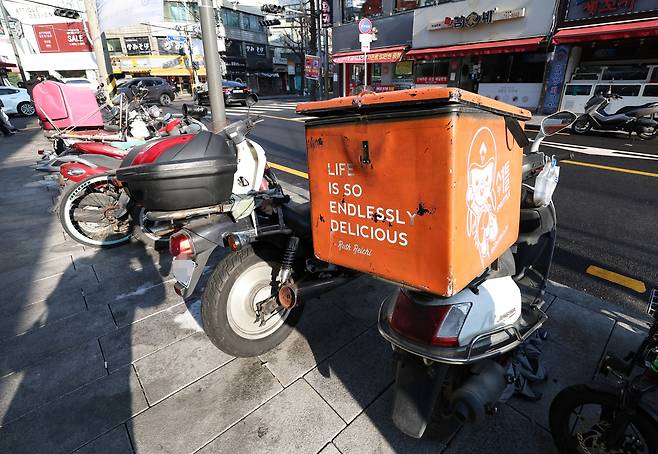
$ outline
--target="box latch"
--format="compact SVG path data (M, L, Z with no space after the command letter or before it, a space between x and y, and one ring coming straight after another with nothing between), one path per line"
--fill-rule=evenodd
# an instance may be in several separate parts
M369 145L367 139L366 141L362 141L362 148L360 157L360 161L361 165L367 165L371 164L369 152Z

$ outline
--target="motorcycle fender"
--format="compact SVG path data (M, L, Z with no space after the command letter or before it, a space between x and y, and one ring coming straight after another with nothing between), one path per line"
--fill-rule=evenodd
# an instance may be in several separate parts
M396 427L409 436L416 438L421 438L430 420L447 371L450 366L436 363L432 366L427 366L419 359L406 354L395 359L395 376L392 418Z
M177 293L185 298L191 295L203 274L204 268L211 254L219 246L224 248L224 238L227 233L241 231L251 228L251 223L250 218L245 218L235 221L226 214L219 214L191 222L183 229L191 236L196 254L194 260L197 266L193 272L189 286L185 288L177 282L175 286Z
M81 163L74 162L72 163L65 163L60 166L60 173L63 178L77 183L90 177L108 172L110 169L100 166L93 168Z
M654 421L654 425L658 428L658 408L649 403L646 399L641 399L639 403L639 409L645 413L645 416L649 418ZM584 386L596 392L606 393L613 395L618 399L620 394L620 389L611 385L608 385L604 383L589 383Z

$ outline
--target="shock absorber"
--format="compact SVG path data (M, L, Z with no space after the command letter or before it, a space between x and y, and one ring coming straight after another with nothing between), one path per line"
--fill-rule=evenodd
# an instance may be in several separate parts
M281 284L284 284L290 277L295 259L297 250L299 245L299 238L295 236L291 236L288 241L284 254L282 262L282 266L279 272L277 281Z

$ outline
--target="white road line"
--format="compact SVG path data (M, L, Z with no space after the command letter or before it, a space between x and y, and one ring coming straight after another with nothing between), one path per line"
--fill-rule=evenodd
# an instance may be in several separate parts
M284 109L275 107L271 107L259 106L257 107L253 107L252 106L251 111L261 110L274 111L281 111L286 109ZM231 109L239 110L241 111L245 111L245 112L249 110L249 108L245 107L231 107Z
M658 155L636 152L618 150L569 144L554 142L543 142L542 145L545 146L567 150L572 152L598 156L615 157L635 159L652 160L658 160Z

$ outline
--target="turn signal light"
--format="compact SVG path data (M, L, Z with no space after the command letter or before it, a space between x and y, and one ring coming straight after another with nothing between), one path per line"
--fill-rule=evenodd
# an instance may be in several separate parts
M428 305L416 303L405 290L400 290L389 322L392 329L401 335L412 340L439 347L459 347L459 334L464 323L470 307L470 303L462 303L450 305Z
M186 232L180 232L170 237L169 244L169 248L170 254L174 257L179 260L192 259L195 254L194 246L191 238Z

